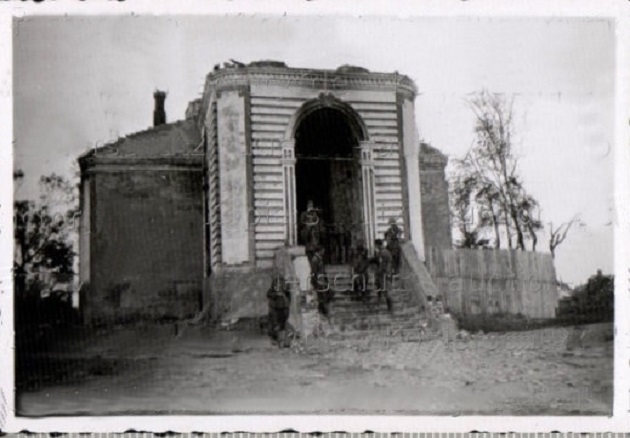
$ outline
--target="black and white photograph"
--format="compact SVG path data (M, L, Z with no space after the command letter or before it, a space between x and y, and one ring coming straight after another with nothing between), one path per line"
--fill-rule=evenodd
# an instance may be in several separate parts
M544 416L609 417L613 414L615 338L615 142L616 24L606 17L424 17L258 14L228 15L84 15L15 17L12 22L13 78L13 267L14 393L15 417L30 419L58 417L276 415L375 416Z

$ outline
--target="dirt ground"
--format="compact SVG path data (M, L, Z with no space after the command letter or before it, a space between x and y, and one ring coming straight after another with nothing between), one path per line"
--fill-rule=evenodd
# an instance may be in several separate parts
M440 339L417 342L386 340L322 341L308 353L276 348L262 333L254 331L220 332L198 327L176 332L174 326L111 330L87 335L74 332L50 334L39 347L21 355L16 366L18 372L17 413L21 416L155 414L327 414L498 415L608 415L612 413L613 383L613 357L612 324L594 324L575 328L553 328L501 334L481 334L447 343Z

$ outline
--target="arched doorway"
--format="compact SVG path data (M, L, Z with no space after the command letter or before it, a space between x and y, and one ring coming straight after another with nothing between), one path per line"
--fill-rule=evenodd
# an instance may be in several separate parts
M352 250L360 241L364 243L362 177L360 159L360 135L347 114L338 109L330 107L323 107L311 111L300 120L295 132L295 149L296 207L299 219L307 209L309 201L313 203L322 222L320 228L320 241L326 250L325 262L333 264L349 263L352 258ZM298 243L304 244L302 231L304 226L298 219Z

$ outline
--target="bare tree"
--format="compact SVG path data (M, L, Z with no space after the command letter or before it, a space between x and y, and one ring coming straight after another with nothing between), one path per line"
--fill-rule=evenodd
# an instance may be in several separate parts
M452 182L449 196L450 206L452 214L453 224L459 235L455 240L458 247L469 248L473 246L473 241L477 241L477 233L474 215L471 206L472 195L475 188L475 178L465 177L456 179Z
M513 122L513 99L509 99L499 94L494 94L484 90L475 94L468 102L475 117L475 131L476 139L465 158L461 160L460 167L464 175L473 175L477 184L476 198L477 206L482 209L494 231L495 248L501 247L500 227L503 227L508 248L525 249L526 232L533 238L541 226L526 222L537 205L533 197L526 192L518 173L518 161L513 152L512 141L514 131ZM527 210L525 215L523 209Z
M553 259L555 259L555 252L557 248L560 244L564 242L570 230L574 225L581 227L586 226L580 219L579 215L575 215L570 221L562 223L558 227L554 227L552 222L549 223L549 231L550 235L549 244L549 248Z
M526 189L519 173L518 159L513 150L514 127L513 118L513 99L483 90L475 94L467 101L475 117L474 131L475 139L465 157L460 160L452 160L456 164L454 174L450 179L451 190L451 203L455 226L461 237L461 246L472 247L489 246L478 242L490 242L483 237L493 236L493 247L499 249L503 243L510 249L526 250L526 242L531 240L531 250L535 252L539 241L539 233L544 229L539 203ZM556 228L550 223L550 239L549 246L551 253L555 258L555 250L565 239L572 226L579 222L578 216Z
M538 241L537 233L544 228L540 216L540 211L538 203L532 196L525 194L519 203L519 213L521 216L521 221L528 233L528 237L532 242L532 251L536 252L536 248Z
M459 235L458 246L468 248L488 247L491 241L490 235L494 232L494 241L492 246L499 249L501 241L499 229L500 222L496 191L481 180L476 173L469 168L467 162L463 160L454 160L457 171L450 181L451 190L449 198L452 212L453 222Z

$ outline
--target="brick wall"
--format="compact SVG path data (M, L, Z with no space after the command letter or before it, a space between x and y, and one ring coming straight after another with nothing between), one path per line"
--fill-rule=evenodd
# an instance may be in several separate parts
M422 216L424 235L425 254L429 248L451 249L452 245L448 191L448 184L446 180L444 169L448 159L437 150L422 144L419 158Z
M127 170L118 172L96 173L91 176L91 270L89 291L86 295L86 312L93 322L138 319L180 318L194 315L200 307L203 272L203 200L202 173L191 170Z

